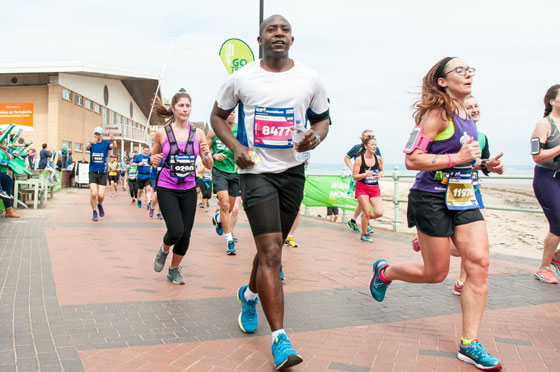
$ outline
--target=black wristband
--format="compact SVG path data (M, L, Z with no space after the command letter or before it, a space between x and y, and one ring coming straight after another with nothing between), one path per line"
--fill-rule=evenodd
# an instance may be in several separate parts
M482 159L480 167L481 167L481 171L487 176L489 175L489 170L488 172L487 165L488 159Z

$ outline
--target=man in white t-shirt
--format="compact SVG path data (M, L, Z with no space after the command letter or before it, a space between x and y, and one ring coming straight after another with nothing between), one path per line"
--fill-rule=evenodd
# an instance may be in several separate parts
M248 217L257 248L249 283L238 289L237 298L242 307L238 322L242 332L253 333L257 327L257 291L272 332L272 352L277 371L301 363L302 358L293 348L283 329L284 301L280 274L282 245L298 213L303 194L305 179L303 162L296 160L294 149L299 152L311 151L326 137L330 123L328 102L325 89L317 73L300 63L289 58L289 50L293 42L290 23L283 17L275 14L262 22L258 42L263 48L263 59L248 64L230 76L220 90L211 115L211 123L215 133L225 145L233 151L235 160L239 168L243 204ZM239 114L237 140L225 120L229 114L239 103ZM292 141L292 127L299 122L306 126L306 132L302 140L295 145Z

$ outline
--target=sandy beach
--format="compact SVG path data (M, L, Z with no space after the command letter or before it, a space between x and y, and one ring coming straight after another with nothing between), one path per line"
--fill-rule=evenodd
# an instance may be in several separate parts
M508 254L539 259L542 258L543 240L548 230L548 224L543 213L531 213L494 210L488 209L485 211L491 252ZM495 206L541 209L534 195L531 184L506 184L484 183L481 189L485 206ZM371 222L374 230L381 230L392 231L394 216L394 206L392 202L384 201L384 216ZM400 203L399 213L401 224L401 233L405 235L414 236L416 230L408 228L406 220L407 203ZM393 197L394 184L391 179L385 179L380 184L383 197ZM406 199L412 183L401 180L399 186L399 197ZM326 218L326 207L314 207L310 209L310 216ZM342 210L340 214L338 223L342 223ZM352 216L352 212L346 211L348 218Z

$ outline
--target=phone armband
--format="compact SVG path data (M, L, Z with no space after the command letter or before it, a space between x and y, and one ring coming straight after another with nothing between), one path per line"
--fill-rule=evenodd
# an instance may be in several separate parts
M406 155L412 153L415 149L419 149L427 153L428 145L433 141L430 137L423 135L422 126L417 126L413 128L413 129L403 151Z
M535 138L531 138L531 155L536 155L540 154L541 149L545 146L541 143L539 138L537 137L533 137Z

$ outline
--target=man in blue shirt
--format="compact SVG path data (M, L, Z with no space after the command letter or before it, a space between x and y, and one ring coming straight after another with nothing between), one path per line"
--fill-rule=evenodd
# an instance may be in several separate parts
M351 175L353 171L353 166L352 161L359 156L359 152L362 146L361 142L360 144L354 145L347 153L344 159L345 164L349 167ZM348 222L348 226L354 231L361 231L357 224L356 221L361 212L359 203L356 208L353 216ZM363 131L361 137L362 141L368 138L375 138L373 131L368 129ZM350 190L354 187L355 182L351 176L350 179ZM375 153L376 156L380 157L382 156L378 146ZM371 227L368 226L368 232L371 232Z
M138 193L137 201L137 205L140 209L142 207L142 203L141 199L144 189L148 194L151 189L150 173L151 167L151 162L150 160L151 156L150 152L150 148L147 147L142 149L142 153L135 156L133 160L132 166L137 166L138 171L137 175Z
M53 155L47 149L47 144L45 143L43 144L42 145L42 149L39 154L40 160L38 165L38 169L41 170L45 169L47 167L49 159Z
M99 217L104 217L105 213L102 205L104 198L104 193L107 182L107 172L108 154L109 150L116 148L117 144L111 132L110 137L110 141L103 140L103 128L97 126L94 130L94 142L90 141L86 147L86 151L90 151L89 177L90 193L90 202L93 212L92 221L98 221L98 209L99 211Z

